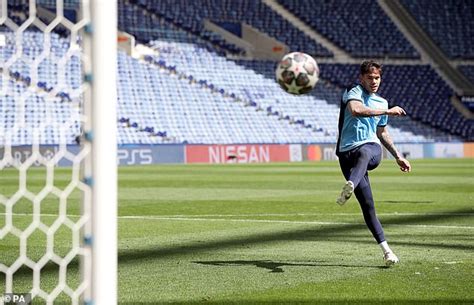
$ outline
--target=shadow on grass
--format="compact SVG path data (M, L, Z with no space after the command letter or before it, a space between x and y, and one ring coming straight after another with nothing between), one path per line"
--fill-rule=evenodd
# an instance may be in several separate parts
M390 240L390 245L405 246L417 248L422 248L433 249L435 248L440 249L461 250L470 251L474 251L474 246L466 244L450 244L441 240L439 243L435 243L419 242L420 241L415 242L397 241L395 237ZM340 238L338 239L334 239L344 242L352 242L362 244L360 243L368 244L372 244L374 243L365 239L348 239Z
M133 262L138 260L155 259L160 259L180 255L193 254L198 252L235 247L239 247L289 240L310 240L314 241L321 240L329 240L333 234L341 234L345 232L364 230L368 232L367 227L363 224L327 225L322 226L315 223L313 228L277 230L267 233L261 233L250 235L229 237L229 238L204 241L198 241L166 247L151 247L144 249L128 249L120 251L118 256L121 263ZM457 209L459 210L448 211L453 214L412 215L392 217L384 219L384 224L411 225L417 225L430 223L441 220L453 220L463 216L459 214L471 214L473 209ZM458 246L450 247L451 245L431 243L424 246L431 247L450 248L464 250L471 247ZM416 242L409 244L417 247Z
M197 240L193 242L165 247L156 246L143 249L133 249L119 250L118 259L120 264L136 263L136 261L154 259L152 260L163 259L170 257L194 254L203 251L207 251L227 248L232 247L246 247L250 245L261 244L279 241L308 240L312 241L325 240L331 240L335 235L339 237L346 232L363 230L368 232L366 226L362 224L330 225L322 225L314 224L313 228L292 230L288 229L284 231L280 230L268 233L262 233L250 235L229 237L229 238L204 241ZM384 224L393 224L402 225L430 223L434 221L443 220L456 219L461 214L468 214L472 213L472 209L463 209L451 211L452 214L419 215L399 216L388 219L384 219ZM417 247L435 248L459 250L469 250L474 248L468 245L451 245L444 242L436 243L408 242L398 242L392 239L391 244L395 244ZM30 269L24 265L15 272L15 276L27 276L32 273ZM56 272L58 267L53 263L48 263L42 268L42 272ZM77 269L78 263L77 257L69 263L67 269ZM342 267L357 267L348 265L346 266L338 265ZM369 243L368 239L359 241Z
M453 236L449 234L418 234L410 235L412 241L407 241L405 236L398 234L390 234L389 242L391 245L406 246L416 248L441 249L458 250L474 251L474 246L472 242L472 234L457 234ZM339 234L331 236L331 240L350 243L365 244L374 244L371 239L364 236L346 236ZM432 240L434 236L436 236L436 240ZM396 237L400 235L400 239ZM468 240L468 243L464 242Z
M260 268L266 269L273 273L280 273L284 272L282 266L293 266L316 267L336 267L359 268L372 268L383 269L387 267L381 266L362 265L342 264L334 264L322 262L301 263L285 262L277 262L266 260L231 260L229 261L198 261L192 262L197 264L219 266L254 266Z
M395 203L399 204L402 203L419 204L433 203L435 201L425 201L407 200L399 200L401 201L393 200L379 200L376 202L383 203Z

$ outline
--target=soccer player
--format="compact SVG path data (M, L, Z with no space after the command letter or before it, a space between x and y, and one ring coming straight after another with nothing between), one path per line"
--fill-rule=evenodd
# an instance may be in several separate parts
M336 150L342 172L346 180L345 184L337 201L338 205L344 205L354 193L361 207L366 224L382 250L385 264L390 266L400 261L390 248L385 238L382 226L376 215L368 171L375 169L381 163L382 151L380 143L388 150L395 159L402 172L411 172L411 165L397 150L386 128L388 116L406 116L405 110L398 106L388 109L388 101L377 94L381 82L382 66L374 61L364 61L360 66L359 84L354 85L344 91L341 102L339 122L339 135Z

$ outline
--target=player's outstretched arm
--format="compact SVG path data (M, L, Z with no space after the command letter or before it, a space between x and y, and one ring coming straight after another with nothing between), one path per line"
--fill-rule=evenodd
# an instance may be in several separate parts
M382 115L399 116L403 116L407 114L404 109L398 106L396 106L386 110L382 109L375 109L369 108L363 105L361 101L357 100L349 100L348 103L348 108L352 115L356 117L361 117L378 116Z
M387 126L382 126L384 127L377 127L377 135L379 139L384 146L391 154L396 160L396 161L399 166L401 171L406 172L410 172L411 170L411 165L409 161L403 157L403 155L399 153L394 144L392 140L386 127Z
M386 114L392 116L405 116L406 114L405 110L402 108L398 106L395 106L387 110Z

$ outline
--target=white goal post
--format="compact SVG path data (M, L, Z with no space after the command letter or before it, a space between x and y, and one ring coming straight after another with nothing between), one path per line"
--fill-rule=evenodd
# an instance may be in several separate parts
M92 288L94 304L117 304L117 199L117 117L116 113L117 93L116 87L117 63L117 1L105 0L93 0L91 8L92 20L92 122L93 138L92 155L93 181L92 213L93 225Z
M117 226L117 120L116 115L117 93L116 87L117 55L117 0L1 0L0 8L0 179L8 179L9 184L0 182L0 304L9 303L14 295L21 294L47 304L65 303L69 304L117 304Z

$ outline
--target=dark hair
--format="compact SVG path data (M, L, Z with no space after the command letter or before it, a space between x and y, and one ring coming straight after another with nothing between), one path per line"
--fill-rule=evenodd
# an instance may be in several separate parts
M382 65L379 63L373 60L369 60L362 62L362 64L360 66L360 74L363 75L371 72L372 69L377 69L379 72L381 76L382 74Z

